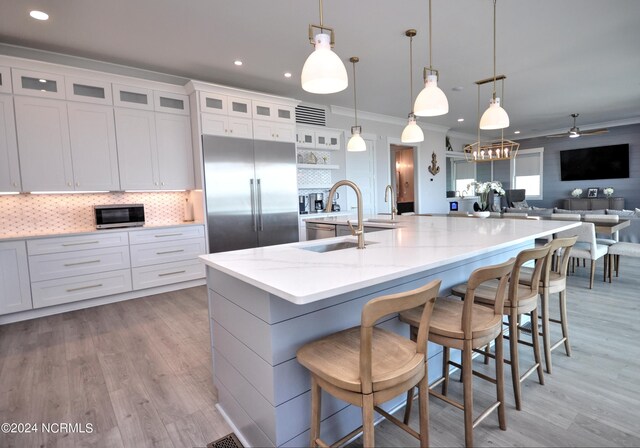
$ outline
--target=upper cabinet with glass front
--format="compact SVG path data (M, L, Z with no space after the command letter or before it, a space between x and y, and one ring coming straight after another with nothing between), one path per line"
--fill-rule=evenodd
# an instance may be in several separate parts
M138 109L149 110L154 110L153 91L151 90L137 87L113 84L113 101L115 106Z
M248 118L248 119L252 118L252 103L251 99L244 98L208 92L200 92L200 103L202 112L206 112L238 117Z
M253 118L263 120L283 122L284 123L295 124L295 111L294 107L265 102L257 101L253 100Z
M182 115L190 115L189 101L189 97L186 95L164 92L154 91L154 104L156 112L163 112Z
M45 98L62 99L66 99L64 76L55 74L19 69L12 69L13 92L16 94L41 97Z
M68 100L98 104L109 105L113 105L112 94L112 88L111 83L107 82L90 79L83 79L67 76L66 75L65 80L67 98Z
M11 78L11 72L10 67L0 66L0 93L12 93Z

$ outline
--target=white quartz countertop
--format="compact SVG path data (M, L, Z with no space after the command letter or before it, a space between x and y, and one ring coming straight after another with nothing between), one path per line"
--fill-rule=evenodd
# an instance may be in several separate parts
M356 241L355 237L341 237L205 255L200 257L208 266L296 304L305 304L353 291L483 254L490 250L505 248L577 226L580 222L542 220L486 219L441 216L399 216L397 228L365 234L366 248L362 250L355 248L319 253L302 249L306 247L342 241ZM389 219L389 216L381 215L379 219ZM347 218L326 218L335 221ZM356 216L350 215L348 219L357 220Z
M70 236L97 233L101 234L113 232L132 231L136 231L177 227L182 226L202 226L203 222L190 221L192 222L183 222L154 225L146 225L138 227L127 227L104 229L96 229L95 227L87 228L73 228L62 230L58 229L50 231L36 231L25 233L0 233L0 241L23 240L46 238L61 236Z

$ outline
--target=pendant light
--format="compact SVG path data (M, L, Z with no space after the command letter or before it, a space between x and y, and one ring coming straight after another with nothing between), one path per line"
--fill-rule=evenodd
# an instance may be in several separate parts
M509 118L507 113L500 105L500 98L496 98L496 0L494 0L493 19L493 71L494 75L493 80L493 94L489 104L489 108L485 111L480 120L479 128L485 130L503 129L509 127Z
M322 0L319 0L320 20L320 25L309 25L309 40L311 44L315 46L315 50L306 60L301 73L301 84L303 89L308 92L316 94L326 94L339 92L347 88L348 84L348 78L345 66L342 61L331 49L334 45L335 37L333 28L325 27L323 23L323 8ZM314 27L320 31L314 38L313 33ZM329 34L323 32L328 30Z
M448 113L449 109L448 101L445 94L437 85L438 71L432 68L432 41L431 0L429 0L429 67L424 67L423 74L425 85L424 89L420 92L414 104L414 112L416 116L440 116Z
M413 111L412 105L413 103L412 99L413 91L412 86L413 86L412 51L412 46L413 38L417 33L415 29L410 29L405 32L406 36L410 38L410 93L409 98L411 111L408 116L408 122L401 135L401 143L416 143L424 141L424 136L423 132L416 122L416 117Z
M359 152L366 151L366 144L361 135L361 126L358 125L357 116L357 102L356 79L356 71L355 64L360 61L358 57L352 57L349 59L352 64L353 68L353 82L354 102L354 106L355 126L351 126L351 133L352 135L347 144L347 151L354 152Z

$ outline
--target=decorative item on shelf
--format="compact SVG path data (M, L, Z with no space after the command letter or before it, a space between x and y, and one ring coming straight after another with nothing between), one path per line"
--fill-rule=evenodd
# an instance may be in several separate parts
M366 144L361 136L362 128L358 125L357 114L357 102L356 79L356 63L360 61L358 57L351 57L349 62L352 62L353 70L353 81L354 103L354 111L355 125L351 127L351 133L352 135L347 144L347 151L354 152L359 152L366 151Z
M428 168L429 173L430 173L434 176L438 174L440 172L440 168L437 163L437 156L435 152L436 151L432 152L432 157L431 164Z
M480 119L479 128L485 130L503 129L509 127L509 117L505 110L500 105L500 98L496 98L496 82L498 78L496 75L496 0L494 0L493 17L493 91L489 106ZM504 96L504 82L505 76L501 78L502 92L502 96Z
M300 164L304 163L304 158L302 154L300 153L298 153L297 156L297 163Z
M412 47L413 38L417 33L415 29L410 29L405 32L406 36L410 38L410 93L409 97L410 103L410 112L408 116L408 123L402 132L401 137L401 143L418 143L424 141L424 135L422 129L416 124L416 117L413 110L413 103L412 99L413 91Z
M449 151L453 151L452 145L451 145L450 141L449 136L446 136L445 139L446 150Z
M323 5L322 0L319 0L320 25L309 24L309 40L311 44L315 46L315 50L306 60L301 73L301 83L303 90L311 93L320 94L326 94L339 92L347 88L348 84L348 78L345 66L342 61L332 50L335 43L335 34L333 28L324 26L323 21ZM314 28L319 30L319 33L313 36ZM325 34L326 30L330 34Z
M438 75L438 70L433 69L431 64L432 58L432 41L431 0L429 0L429 12L428 16L429 30L429 67L424 67L423 72L423 78L425 83L425 87L418 95L415 101L413 109L416 116L440 116L448 113L449 109L448 101L445 94L437 85Z
M614 193L614 189L611 187L607 187L603 189L603 191L604 195L608 198L612 197L612 196Z
M597 198L598 194L598 188L589 188L587 192L587 197L590 198Z
M473 189L480 199L480 202L474 203L474 211L491 211L492 206L489 202L489 194L492 190L499 195L504 195L505 192L500 181L492 181L480 183L480 182L475 181L467 185L467 190Z
M309 153L309 154L307 163L312 164L316 164L318 163L318 159L316 155L312 152Z
M322 159L321 157L322 162L321 163L326 165L328 162L328 156L322 156Z
M571 193L571 196L575 198L579 198L582 195L583 191L583 190L579 188L575 188Z

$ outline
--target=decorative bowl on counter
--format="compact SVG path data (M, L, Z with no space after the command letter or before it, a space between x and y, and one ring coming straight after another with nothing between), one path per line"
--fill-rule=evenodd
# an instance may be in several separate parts
M472 212L474 217L481 218L486 218L490 216L490 211L475 211L473 212Z

